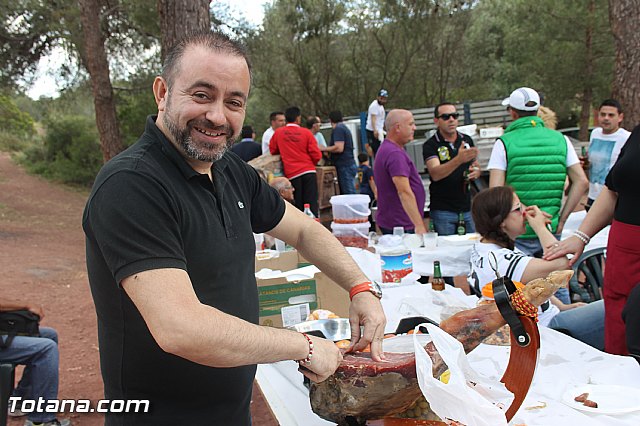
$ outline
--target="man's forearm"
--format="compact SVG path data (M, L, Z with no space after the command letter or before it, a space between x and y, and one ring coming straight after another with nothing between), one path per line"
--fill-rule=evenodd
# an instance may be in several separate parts
M438 181L447 177L459 167L460 163L457 159L459 157L455 157L450 161L443 164L441 163L436 166L428 167L429 175L433 181Z
M506 172L503 170L495 169L491 169L489 170L490 174L490 183L489 183L491 188L498 186L503 186L505 183L506 176Z
M409 217L413 224L416 229L424 225L423 219L423 215L418 209L416 200L415 196L412 192L408 192L402 191L398 193L402 205L405 212Z
M559 216L559 223L564 224L570 214L575 208L588 189L588 181L586 184L582 181L571 184L567 198Z
M297 338L291 331L259 326L223 312L200 302L195 293L186 271L174 269L143 271L122 281L122 286L139 310L155 340L164 351L204 365L223 368L260 363L267 363L290 359L303 359L308 348L303 337Z

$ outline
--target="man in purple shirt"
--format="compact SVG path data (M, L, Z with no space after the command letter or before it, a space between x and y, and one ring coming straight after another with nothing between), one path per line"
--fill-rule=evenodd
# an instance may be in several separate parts
M387 136L379 148L374 165L374 177L378 192L378 212L376 218L379 227L384 234L392 233L394 227L400 226L404 227L405 232L423 234L426 230L423 220L423 213L426 195L423 184L416 167L403 147L412 140L416 129L415 122L411 111L397 109L389 112L385 121Z

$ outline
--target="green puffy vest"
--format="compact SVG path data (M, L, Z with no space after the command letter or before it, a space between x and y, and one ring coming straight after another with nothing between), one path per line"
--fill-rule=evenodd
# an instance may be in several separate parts
M500 139L504 142L507 162L506 179L505 184L513 187L521 201L525 206L536 205L542 210L552 215L552 228L554 233L557 227L562 201L565 181L567 174L566 168L567 146L564 136L559 132L545 128L542 120L535 116L518 118L506 128L504 134ZM531 228L527 225L526 233L519 238L538 238Z

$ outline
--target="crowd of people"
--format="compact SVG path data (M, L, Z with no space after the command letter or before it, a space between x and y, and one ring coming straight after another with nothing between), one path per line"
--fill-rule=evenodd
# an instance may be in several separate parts
M296 360L301 373L313 381L323 381L335 371L343 357L333 342L302 333L258 325L258 296L254 272L254 233L267 233L297 249L350 294L351 349L361 350L370 345L372 359L383 362L382 341L386 322L377 284L370 281L329 231L300 212L305 203L318 216L317 164L325 157L336 167L341 194L364 192L377 201L377 224L383 234L400 225L408 233L423 234L426 193L420 173L403 147L414 139L417 124L410 110L384 110L389 94L382 88L368 110L366 151L354 159L354 141L340 111L330 112L331 136L327 142L319 129L321 119L315 115L304 118L296 105L270 114L270 125L258 144L253 127L244 124L252 67L243 46L220 32L201 32L186 37L167 53L162 72L152 83L158 113L148 116L144 133L136 143L104 165L97 177L83 213L88 277L97 314L101 368L106 400L149 400L152 405L148 413L106 413L106 425L251 424L249 405L257 364ZM440 236L453 234L462 217L467 232L478 231L481 237L471 254L472 281L477 288L494 279L487 257L495 256L499 273L523 283L571 266L594 234L611 222L603 302L572 303L562 291L540 308L540 324L562 330L595 347L616 354L639 354L640 223L637 160L640 156L640 126L628 136L620 128L622 108L612 100L600 106L600 127L593 132L590 145L591 183L570 142L539 119L540 97L532 88L518 88L504 102L513 120L494 146L489 163L490 188L472 198L470 184L481 177L474 140L458 131L459 115L453 103L443 102L434 108L435 134L423 144L423 160L430 176L430 218ZM55 332L41 328L41 337L16 337L12 357L0 350L0 360L28 364L15 394L57 398L57 338ZM266 183L247 162L263 154L280 154L285 175ZM588 190L592 201L587 217L572 237L558 241L565 222ZM30 414L26 424L69 424L48 413ZM42 314L40 307L0 300L0 308L18 306Z

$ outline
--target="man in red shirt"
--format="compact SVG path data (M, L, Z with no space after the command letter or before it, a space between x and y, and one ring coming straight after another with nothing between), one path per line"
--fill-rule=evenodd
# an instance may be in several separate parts
M295 106L291 106L285 112L285 119L287 124L283 127L277 129L270 141L270 151L272 155L280 154L283 165L285 175L291 182L294 188L294 194L295 206L302 211L304 204L309 204L314 215L318 218L318 191L316 179L316 165L322 156L314 136L309 129L301 127L301 110Z

